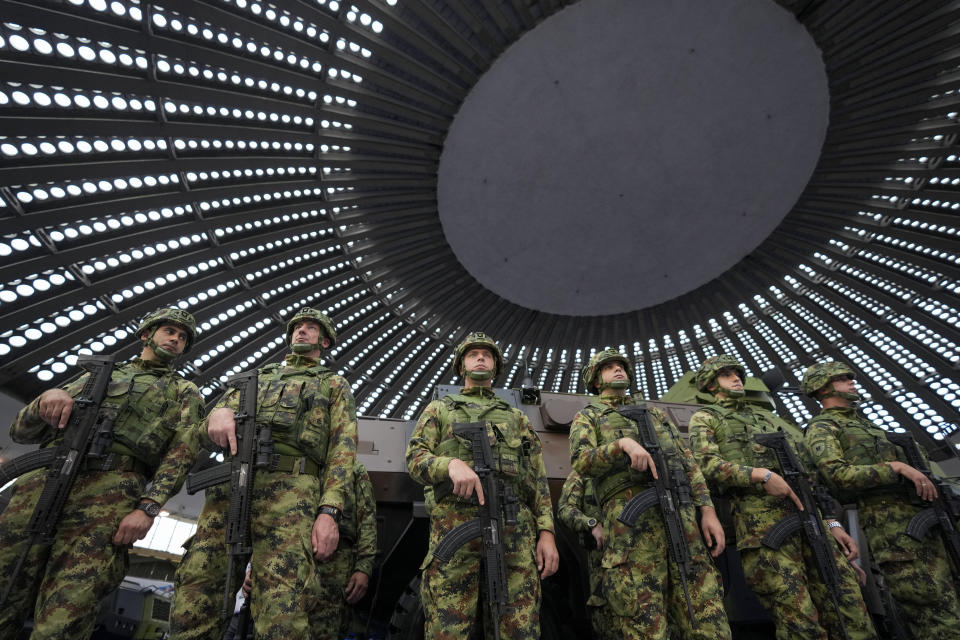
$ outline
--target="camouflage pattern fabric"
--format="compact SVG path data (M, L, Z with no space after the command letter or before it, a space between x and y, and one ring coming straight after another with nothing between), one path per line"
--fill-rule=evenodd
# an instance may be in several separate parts
M557 506L557 517L570 529L593 540L589 520L594 519L601 522L603 515L596 501L596 496L589 480L585 481L575 470L571 470L564 483ZM611 640L616 636L605 627L612 616L606 607L606 601L600 592L602 551L594 547L587 550L589 596L586 605L589 613L594 640Z
M805 442L821 474L832 484L856 497L861 526L864 530L872 553L893 596L904 610L906 619L915 637L941 640L956 638L960 619L960 602L957 579L951 574L949 560L941 539L934 528L923 541L917 541L905 533L908 523L924 506L917 503L913 485L904 481L887 463L902 458L901 450L887 441L884 431L850 408L831 408L825 410L811 421L805 432Z
M508 610L499 622L502 637L520 640L539 639L540 581L536 566L536 544L539 531L553 531L552 507L539 439L521 411L496 409L506 419L486 423L491 446L501 444L494 432L494 425L505 443L527 442L524 469L516 479L520 499L518 523L513 526L505 526L502 533L508 576ZM455 527L476 517L477 507L451 494L437 499L431 510L429 550L422 565L423 573L421 593L426 618L425 637L442 640L460 640L467 637L484 617L478 609L480 594L480 539L475 539L459 548L447 563L433 560L433 551L441 539ZM436 455L436 450L456 439L452 431L453 423L471 421L471 415L480 415L488 408L497 408L501 402L489 387L463 388L460 395L470 400L464 408L452 412L446 399L431 402L422 413L412 434L406 454L407 465L412 478L419 483L433 486L449 480L447 468L453 457Z
M775 621L778 640L814 639L823 640L836 637L833 606L820 579L808 548L796 535L777 550L763 546L761 540L777 522L792 511L787 502L770 496L758 483L751 483L750 476L755 465L780 471L765 447L752 443L753 434L776 431L776 427L758 410L742 400L723 400L713 407L699 411L691 417L689 428L691 446L708 481L730 496L735 529L746 581ZM871 639L876 637L852 568L842 556L838 545L834 545L834 556L841 576L840 603L846 629L851 639Z
M13 638L28 616L34 614L33 638L79 639L91 636L100 600L121 583L126 571L127 550L111 543L121 520L136 507L148 480L140 472L120 470L133 467L133 451L119 442L110 447L122 466L112 471L82 471L64 507L53 544L45 553L34 547L5 608L0 613L0 638ZM196 386L180 378L170 368L138 359L114 366L107 396L118 406L126 404L130 417L125 418L125 432L133 436L138 461L144 470L164 454L173 439L202 417L202 403ZM12 501L0 517L0 577L9 575L27 542L24 532L45 481L45 470L35 470L16 480ZM49 442L55 446L55 429L40 419L36 400L20 411L10 430L12 440L23 443ZM63 388L72 396L78 397L87 378L88 373ZM138 415L149 415L149 425L138 422ZM162 504L170 495L160 491L156 493ZM138 424L143 426L144 438L136 438Z
M571 459L575 470L585 477L593 478L601 485L611 483L604 478L626 477L630 481L602 504L604 530L607 538L601 561L602 576L600 589L611 613L606 629L615 637L665 639L669 637L715 639L731 638L731 634L723 607L720 580L697 526L696 508L712 505L704 478L676 428L660 410L650 408L657 435L668 463L683 469L690 483L692 502L682 513L684 532L691 555L692 574L687 583L698 626L692 627L676 564L670 560L662 517L658 509L649 509L640 516L632 529L617 520L627 501L649 487L650 475L629 471L629 458L619 450L615 440L637 434L636 424L616 412L617 407L638 402L631 397L603 394L577 414L571 425L570 436Z
M311 586L316 578L316 564L312 552L311 531L321 505L328 505L342 510L350 487L357 443L357 429L354 401L346 380L329 372L317 359L288 354L283 365L269 365L259 371L258 419L272 426L277 453L312 457L322 450L325 473L322 479L309 474L257 471L251 508L251 530L253 538L251 612L258 638L291 640L310 637L309 611L313 605ZM219 639L226 625L219 620L226 566L225 519L228 502L220 490L209 492L193 539L177 571L175 600L171 620L171 640L200 638ZM238 393L231 388L216 406L237 410ZM204 421L199 432L203 445L212 449ZM317 434L328 434L322 441Z
M372 577L377 548L376 503L371 482L365 467L358 462L354 466L352 491L348 492L341 524L341 542L333 557L317 564L317 572L315 604L310 613L312 637L316 640L332 639L345 637L350 618L350 607L346 602L344 592L350 578L357 571Z

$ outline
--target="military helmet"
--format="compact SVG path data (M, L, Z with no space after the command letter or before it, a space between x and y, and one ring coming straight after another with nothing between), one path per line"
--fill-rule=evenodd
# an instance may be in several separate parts
M697 371L694 378L697 388L702 392L710 393L709 388L715 383L720 372L724 369L730 369L737 373L741 380L745 383L746 379L745 369L739 361L734 356L723 354L707 358L701 365Z
M286 344L290 346L295 325L302 321L309 320L313 321L319 324L326 336L330 341L330 348L336 345L336 332L332 320L325 314L318 310L308 307L304 307L299 310L291 317L286 326Z
M594 383L595 379L605 364L611 362L618 361L623 365L628 377L631 388L634 384L635 376L634 371L628 359L616 349L606 349L595 354L585 366L581 369L581 378L587 393L596 394L600 393Z
M809 397L816 398L816 394L827 385L836 377L840 376L849 375L855 379L856 375L852 368L843 362L835 361L817 363L811 366L805 371L802 379L801 388L802 392Z
M163 307L148 314L142 319L137 330L138 337L145 331L151 332L163 324L172 324L182 328L189 334L183 353L188 353L196 339L196 322L194 316L187 311L174 307Z
M466 353L469 349L481 347L489 349L494 356L495 364L495 368L494 377L503 370L503 359L501 350L494 340L483 332L471 332L456 348L452 368L455 375L459 377L463 375L460 370Z

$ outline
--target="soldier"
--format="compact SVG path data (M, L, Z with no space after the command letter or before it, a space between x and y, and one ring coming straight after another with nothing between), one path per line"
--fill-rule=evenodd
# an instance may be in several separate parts
M292 640L309 638L310 586L316 575L316 561L325 561L337 550L341 517L350 485L357 444L357 428L354 400L347 381L320 363L321 351L335 345L336 333L327 315L306 307L297 312L286 325L286 340L292 350L283 363L269 364L259 370L257 421L271 427L275 454L269 469L257 469L251 508L252 560L251 613L258 638ZM201 638L220 639L226 625L220 616L226 569L225 523L229 501L228 492L218 487L208 492L197 530L176 572L174 608L171 617L171 637L175 640ZM230 389L200 427L201 434L233 456L237 452L234 415L239 406L237 389Z
M371 482L366 469L361 463L356 462L353 469L351 490L346 493L343 517L340 522L340 543L335 553L325 561L318 563L316 586L319 591L315 601L315 607L311 612L311 630L313 640L333 640L345 637L350 619L350 606L360 601L367 591L377 552L376 505Z
M604 540L603 524L598 520L602 517L592 480L582 478L575 470L571 470L564 483L557 506L557 514L561 522L580 536L582 545L587 549L589 595L586 605L589 613L594 640L608 640L617 637L606 630L606 622L611 617L605 607L606 603L599 590L602 575L601 562Z
M512 489L519 500L516 525L505 525L501 536L506 562L508 607L498 623L502 637L517 640L537 640L540 636L539 618L541 595L540 580L554 574L558 565L551 502L539 439L524 414L493 394L492 380L503 367L502 353L494 341L483 333L471 333L455 350L453 373L464 378L462 392L431 402L422 413L410 439L405 459L412 479L427 486L427 497L431 500L429 549L422 566L421 593L425 616L425 637L435 640L459 640L469 637L478 619L478 603L484 598L481 587L481 542L476 538L460 547L446 563L434 558L433 551L448 532L477 516L477 505L486 503L480 480L473 468L472 450L453 434L453 424L484 421L494 456L496 476ZM494 630L485 628L489 638Z
M197 336L193 315L178 308L163 308L146 316L136 331L142 346L139 358L114 366L100 413L113 418L112 441L105 459L77 462L89 466L80 472L62 511L53 543L48 549L33 547L5 606L0 611L0 638L14 638L31 612L34 616L33 638L83 639L91 635L101 599L121 583L127 568L127 546L145 536L161 506L177 490L176 477L153 475L172 442L202 417L202 401L196 386L171 369L176 358L190 349ZM86 380L88 373L61 389L49 389L20 411L10 430L13 441L57 446ZM46 479L46 469L29 472L17 480L12 500L0 519L0 576L9 576L28 542L23 534ZM154 482L152 488L145 492L148 481Z
M773 618L778 640L844 638L809 547L798 534L791 536L776 550L763 545L762 540L772 527L796 508L802 510L802 503L781 475L775 471L779 466L771 450L753 442L754 435L778 430L774 423L758 408L744 400L745 369L733 356L722 355L705 359L695 376L697 389L715 395L718 403L704 406L692 416L689 429L691 445L707 480L718 490L730 496L737 542L746 581ZM839 549L833 549L841 580L839 602L847 634L851 640L876 637L867 613L853 569L839 557ZM837 520L828 518L827 527L850 560L856 557L856 545Z
M942 541L934 529L923 541L916 541L906 533L907 523L926 506L922 503L936 498L936 489L921 472L905 463L902 450L888 441L884 431L858 413L855 407L861 398L856 389L854 370L842 362L823 362L809 367L803 375L802 392L823 404L823 411L810 422L805 433L805 441L818 470L830 486L856 502L861 524L867 537L872 555L881 569L891 593L903 609L914 636L919 639L942 640L957 638L960 613L956 581L952 579L948 557Z
M679 471L689 484L692 503L680 506L684 537L690 553L689 596L697 620L693 624L676 564L670 558L663 517L658 507L645 510L632 528L617 519L628 501L649 487L654 462L649 452L638 443L638 424L617 412L618 407L643 403L643 398L626 393L636 380L628 358L612 348L595 354L582 372L583 384L589 393L600 395L576 415L570 429L571 460L575 470L595 483L607 538L601 563L603 573L601 590L611 616L606 628L614 637L665 639L673 634L684 638L723 639L732 637L722 603L719 576L707 552L715 558L724 550L724 532L717 518L703 476L675 426L658 409L649 410L667 464ZM699 510L703 540L696 525Z

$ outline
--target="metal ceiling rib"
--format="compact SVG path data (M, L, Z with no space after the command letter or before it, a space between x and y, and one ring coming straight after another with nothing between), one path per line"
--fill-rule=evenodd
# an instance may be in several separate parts
M591 349L622 345L634 356L647 392L672 383L678 366L734 347L755 374L773 362L795 383L796 373L819 356L851 359L872 401L867 408L890 427L910 428L941 453L960 413L960 284L954 275L960 265L960 105L960 1L781 1L807 28L822 50L831 90L830 126L818 166L792 212L762 246L712 283L655 307L612 316L566 317L519 307L483 288L462 266L446 242L437 214L436 175L444 138L462 100L504 49L569 2L542 0L275 0L167 0L149 3L132 0L0 0L0 146L0 386L24 399L71 376L73 358L84 349L131 354L135 319L163 303L177 302L194 313L205 329L182 369L213 398L226 375L279 357L282 325L295 308L308 303L330 312L342 338L332 361L356 386L358 405L367 413L403 418L423 407L432 384L449 381L450 346L466 331L482 328L502 341L515 385L529 372L551 389L571 390Z

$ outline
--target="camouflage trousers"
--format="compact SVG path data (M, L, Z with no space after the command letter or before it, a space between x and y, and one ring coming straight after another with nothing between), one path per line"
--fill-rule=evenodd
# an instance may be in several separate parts
M108 471L104 472L84 472L77 479L64 507L53 543L46 551L34 546L28 557L6 604L0 611L0 638L14 638L31 612L34 617L33 639L52 639L75 640L89 637L92 633L101 600L121 583L127 568L127 549L112 545L112 539L121 521L138 504L145 482L142 476L133 472ZM23 476L16 483L13 497L0 519L0 589L6 587L6 582L27 543L24 532L46 479L45 470L37 470Z
M422 566L421 596L425 615L425 638L432 640L462 640L470 637L477 625L483 624L484 637L491 638L490 617L485 604L479 605L485 598L485 587L480 587L484 580L481 567L481 540L476 538L463 545L444 564L431 555L441 539L452 529L474 517L476 508L444 502L435 506L431 513L430 551ZM502 532L507 578L507 609L499 618L500 637L514 640L540 640L541 585L536 565L536 542L538 533L531 511L521 504L517 525L504 527Z
M640 515L633 529L616 520L632 493L628 491L612 499L604 505L605 528L607 540L601 564L602 568L601 590L611 617L605 629L611 637L649 640L665 640L669 638L728 640L731 634L723 604L719 575L700 536L693 507L685 510L683 521L685 536L691 557L691 570L687 580L690 599L696 621L696 628L692 624L677 566L669 555L664 523L659 509L649 509Z
M933 527L921 543L905 533L907 525L919 509L905 501L898 503L886 501L860 509L861 523L866 535L873 555L895 600L899 603L914 637L925 640L954 640L960 635L960 602L957 579L952 575L948 556L937 527Z
M347 624L348 606L345 600L345 589L352 571L354 552L351 546L341 545L330 559L317 563L315 578L312 587L314 594L313 604L309 613L311 636L314 640L336 640L344 637L345 628Z
M845 638L839 626L835 608L818 573L813 555L798 533L788 539L778 550L763 547L740 550L746 582L773 618L778 640L831 640ZM850 640L875 640L876 636L852 567L840 553L838 545L831 543L840 576L840 595L838 599L845 627Z
M309 475L259 471L256 476L251 507L251 532L253 540L251 564L252 588L250 604L256 637L263 640L305 640L310 638L309 612L314 603L310 586L316 578L316 565L312 551L312 528L319 509L320 488L318 478ZM198 528L176 572L174 604L171 616L171 640L220 640L229 620L222 620L220 615L227 569L225 526L229 501L223 489L209 490L206 502L198 522ZM245 566L236 566L233 584L239 588Z
M612 617L606 602L601 593L601 585L603 572L601 567L602 551L590 549L587 553L589 589L589 595L586 605L591 624L592 636L594 640L614 640L616 634L607 628Z

